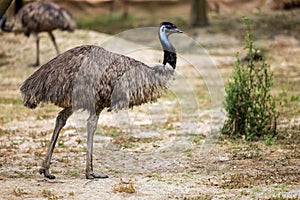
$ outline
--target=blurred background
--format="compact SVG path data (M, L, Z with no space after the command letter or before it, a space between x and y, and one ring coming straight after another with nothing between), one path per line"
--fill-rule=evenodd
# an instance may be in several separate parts
M188 28L206 26L207 31L212 32L222 32L230 34L239 34L241 16L246 15L253 20L254 26L254 30L266 36L271 37L279 33L292 34L299 38L299 7L300 5L299 0L208 0L70 0L60 1L51 1L72 12L75 17L76 17L79 29L88 29L113 34L132 28L144 26L156 26L162 21L171 21L182 27ZM20 5L34 1L22 0L17 0L12 3L8 12L8 18L12 17Z

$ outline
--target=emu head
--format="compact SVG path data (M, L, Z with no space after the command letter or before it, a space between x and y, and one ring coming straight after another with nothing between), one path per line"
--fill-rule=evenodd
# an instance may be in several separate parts
M167 37L172 34L175 33L182 33L182 31L177 28L176 25L170 22L162 22L160 26L160 33L166 35Z
M163 49L170 52L174 52L175 54L176 50L175 49L169 40L169 36L174 33L182 33L182 31L177 28L176 25L170 22L162 22L160 26L159 33L159 38L163 47Z

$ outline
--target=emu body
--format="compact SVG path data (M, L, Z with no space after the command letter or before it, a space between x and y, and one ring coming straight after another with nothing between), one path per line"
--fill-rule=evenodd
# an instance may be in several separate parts
M34 2L26 5L18 11L11 24L6 27L2 27L3 30L8 32L23 33L27 36L33 34L35 38L36 44L36 62L30 66L37 66L40 64L39 53L39 38L38 33L43 32L47 32L49 35L53 43L56 50L57 54L59 54L59 50L55 40L55 37L52 31L58 29L64 31L70 31L70 32L74 31L76 27L76 23L74 18L72 14L68 11L60 7L56 4L49 2Z
M87 121L87 147L86 170L86 178L90 179L95 178L105 178L109 176L102 174L94 174L92 160L93 150L93 139L100 113L103 109L108 108L112 110L124 109L143 104L143 103L156 101L167 88L169 82L173 77L176 65L176 52L164 52L173 56L165 56L164 65L158 65L154 67L150 67L143 63L132 58L122 55L110 52L98 46L84 45L69 50L59 55L41 67L26 80L25 80L20 89L23 97L23 101L24 105L30 108L34 108L41 102L50 102L64 109L58 114L53 134L47 154L40 171L46 177L51 179L56 178L49 171L52 154L60 131L74 111L80 109L88 111L90 115ZM181 33L174 24L167 22L161 24L160 34L166 34L167 38L172 33ZM168 39L166 38L162 43L163 48Z

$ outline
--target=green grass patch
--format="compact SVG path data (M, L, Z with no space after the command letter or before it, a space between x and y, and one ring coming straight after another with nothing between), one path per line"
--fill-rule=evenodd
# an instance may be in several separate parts
M0 104L4 104L17 105L21 105L24 103L20 100L22 99L7 98L0 98Z
M203 144L204 140L206 137L204 134L198 134L196 135L195 135L192 141L196 144L199 145Z
M91 18L92 17L86 18L80 18L77 20L77 24L79 29L88 29L106 33L109 34L113 34L121 32L127 29L134 28L134 23L136 20L134 16L130 14L127 18L123 18L123 16L119 14L115 14L117 15L107 16L103 16Z

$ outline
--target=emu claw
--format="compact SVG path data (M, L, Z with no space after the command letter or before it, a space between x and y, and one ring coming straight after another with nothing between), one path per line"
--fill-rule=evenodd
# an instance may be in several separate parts
M28 65L30 66L28 67L35 67L39 66L39 63L33 63Z
M44 174L45 177L49 179L55 179L55 176L49 173L49 169L43 168L43 167L39 169L39 173L42 174Z
M101 179L108 178L108 175L106 174L101 174L93 173L89 173L91 174L86 174L86 178L88 179L92 179L96 178L97 179Z

